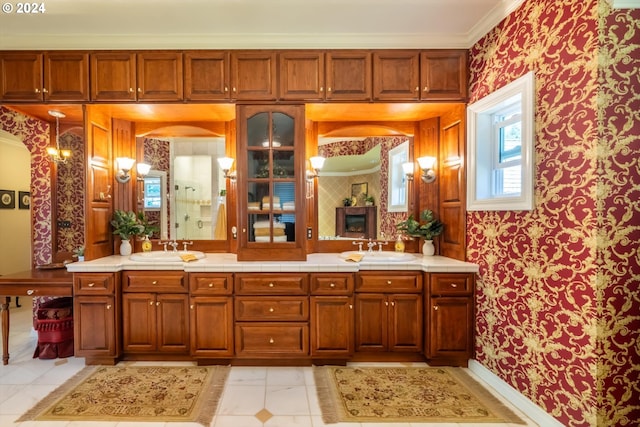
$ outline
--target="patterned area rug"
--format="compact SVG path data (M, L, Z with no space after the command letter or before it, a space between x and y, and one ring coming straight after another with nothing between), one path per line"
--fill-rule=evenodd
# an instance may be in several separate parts
M39 421L111 421L197 422L208 427L212 420L230 368L218 366L211 367L125 366L87 367L53 392L22 416L18 421L34 420Z
M350 422L409 422L436 423L505 423L526 424L460 368L410 368L320 367L314 369L317 392L325 423Z

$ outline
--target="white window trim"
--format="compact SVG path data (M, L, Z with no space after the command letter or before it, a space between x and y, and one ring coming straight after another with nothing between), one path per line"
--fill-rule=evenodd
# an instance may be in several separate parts
M467 194L467 211L477 211L534 210L534 179L535 173L534 150L534 133L535 89L534 72L531 71L511 83L468 106L467 113L467 153L468 157ZM477 190L477 182L491 182L492 169L491 156L486 156L490 143L491 128L490 117L492 113L504 107L509 100L517 95L521 95L522 137L522 189L518 196L480 197Z

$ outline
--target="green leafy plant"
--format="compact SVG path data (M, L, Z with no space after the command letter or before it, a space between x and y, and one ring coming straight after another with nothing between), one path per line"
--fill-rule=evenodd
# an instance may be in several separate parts
M85 250L84 246L79 246L78 248L73 251L73 254L77 256L84 256Z
M347 207L351 206L351 202L352 202L351 198L344 198L343 201L343 206Z
M426 209L420 213L420 218L421 222L416 220L411 214L406 220L396 224L396 229L406 235L417 238L423 238L426 240L431 240L442 233L444 228L444 224L438 220L434 218L434 213L430 210Z
M140 235L144 235L146 228L144 224L140 223L139 219L135 212L130 211L114 210L113 218L110 223L114 229L113 234L118 235L124 240L128 240L132 237Z
M370 195L367 195L365 198L365 202L368 202L372 204L375 203L375 199L374 196Z
M144 228L143 233L142 231L141 235L148 237L159 231L159 227L155 225L150 224L148 220L145 216L143 212L138 212L137 217L139 224L141 224Z

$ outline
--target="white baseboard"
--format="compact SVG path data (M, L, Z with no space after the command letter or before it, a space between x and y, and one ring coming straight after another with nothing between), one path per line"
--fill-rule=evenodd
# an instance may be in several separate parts
M486 368L477 361L472 359L468 365L469 370L490 386L514 406L521 411L528 417L542 427L564 427L564 425L548 414L538 406L492 372Z

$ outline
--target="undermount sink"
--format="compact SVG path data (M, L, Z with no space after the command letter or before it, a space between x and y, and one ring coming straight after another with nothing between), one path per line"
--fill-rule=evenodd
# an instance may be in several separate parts
M175 252L171 251L153 251L149 252L145 252L135 253L131 255L129 259L133 261L152 262L182 262L184 261L182 257L186 255L194 256L198 259L202 259L205 258L205 254L200 251L179 251Z
M341 252L340 257L346 260L353 258L357 259L358 256L363 256L359 263L369 263L392 262L409 262L415 260L415 258L413 254L403 252L383 251L362 252L354 251Z

